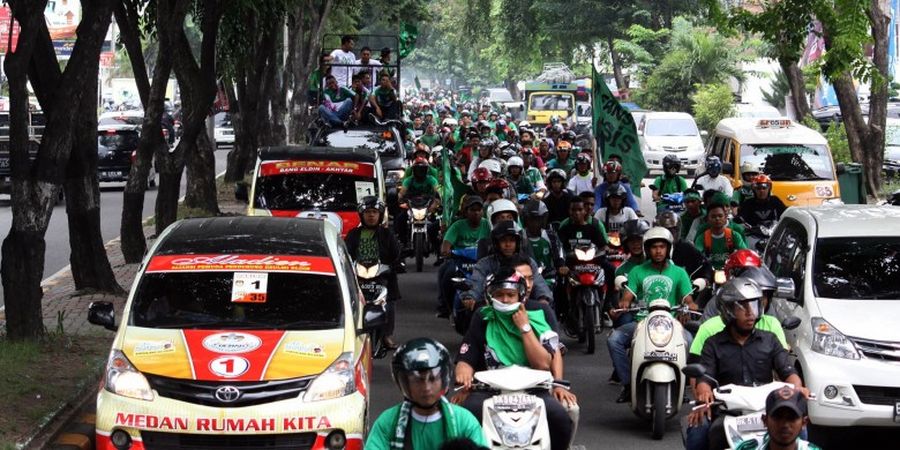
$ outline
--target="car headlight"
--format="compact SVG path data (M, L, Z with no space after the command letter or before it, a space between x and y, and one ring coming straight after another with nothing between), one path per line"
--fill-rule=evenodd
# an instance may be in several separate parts
M811 345L811 350L825 355L854 360L860 359L860 355L854 344L845 336L824 319L819 317L815 317L811 319L811 324L813 332L813 339Z
M648 334L650 339L653 344L659 347L665 347L670 341L673 335L674 328L672 319L669 316L657 315L648 319Z
M576 258L580 261L593 261L596 255L596 247L590 247L584 250L575 248L575 254Z
M427 213L428 209L421 209L413 208L412 211L414 220L418 221L422 221L425 220Z
M532 439L538 423L541 411L541 407L536 407L530 412L530 416L526 419L513 423L504 420L497 410L489 409L489 414L492 422L504 446L513 447L523 447L532 443Z
M356 388L352 354L346 351L311 383L304 397L304 401L308 402L333 399L345 396L355 392Z
M154 400L154 395L146 378L141 372L136 369L123 353L119 350L113 350L110 354L105 373L105 378L104 382L106 390L112 393L126 397L136 399L150 401Z

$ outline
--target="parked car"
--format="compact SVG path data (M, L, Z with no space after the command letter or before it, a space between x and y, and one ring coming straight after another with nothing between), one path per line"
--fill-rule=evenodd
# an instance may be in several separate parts
M795 364L805 384L816 396L809 403L809 416L814 424L832 426L885 426L900 431L900 293L900 208L888 206L848 205L825 205L818 207L792 207L785 212L767 245L763 260L776 276L792 278L795 285L793 299L776 298L770 308L779 319L794 317L801 319L803 325L793 330L786 330L787 339L796 358Z
M141 125L134 125L119 124L115 125L102 125L98 127L98 177L100 182L123 182L127 181L140 141ZM157 174L155 168L152 164L147 181L147 188L155 187L157 183Z
M669 154L673 154L681 160L682 168L687 171L689 175L695 174L703 163L704 147L701 134L693 118L690 114L679 112L651 112L644 115L641 126L637 129L640 136L641 148L648 170L662 171L662 159Z
M226 112L220 112L214 115L214 132L216 147L216 149L231 148L234 146L235 139L233 125L231 121L230 113Z

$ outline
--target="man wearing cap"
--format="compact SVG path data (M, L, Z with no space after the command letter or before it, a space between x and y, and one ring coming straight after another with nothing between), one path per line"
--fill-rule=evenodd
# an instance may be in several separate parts
M786 386L771 392L766 399L766 410L763 420L767 430L766 434L760 438L747 440L739 444L735 450L819 450L818 446L800 438L803 428L808 424L807 400L801 391Z

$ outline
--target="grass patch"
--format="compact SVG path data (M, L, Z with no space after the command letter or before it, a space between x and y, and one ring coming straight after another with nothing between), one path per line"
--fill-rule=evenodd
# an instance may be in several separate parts
M0 336L0 412L0 449L15 448L16 443L37 429L42 419L72 399L73 394L86 383L96 383L98 371L109 352L110 337L90 336L74 337L52 333L41 342L11 342Z
M889 180L885 179L882 185L880 193L880 198L886 199L890 197L892 193L900 189L900 177L895 177Z

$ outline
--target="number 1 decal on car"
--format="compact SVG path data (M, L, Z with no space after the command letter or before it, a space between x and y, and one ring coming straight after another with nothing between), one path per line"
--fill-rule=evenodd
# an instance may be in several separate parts
M265 303L267 299L267 283L268 273L262 272L235 272L233 280L231 301L235 303Z

